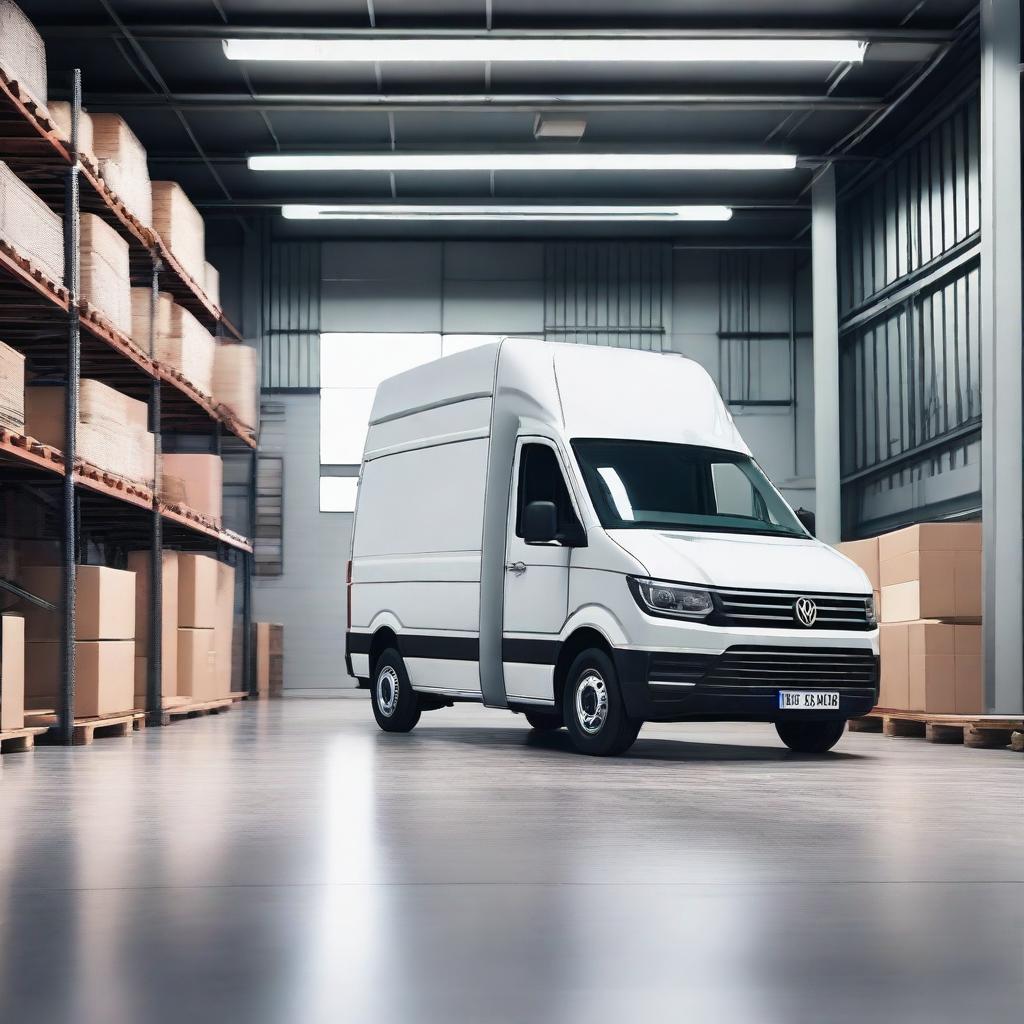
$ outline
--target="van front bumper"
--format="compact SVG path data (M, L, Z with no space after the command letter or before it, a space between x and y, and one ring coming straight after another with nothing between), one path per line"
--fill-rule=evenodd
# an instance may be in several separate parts
M747 643L735 645L718 654L657 650L613 649L613 656L628 715L646 721L718 720L771 722L796 715L803 721L814 717L855 718L867 714L878 702L879 658L870 647L782 646ZM840 709L819 712L779 710L779 690L838 691Z

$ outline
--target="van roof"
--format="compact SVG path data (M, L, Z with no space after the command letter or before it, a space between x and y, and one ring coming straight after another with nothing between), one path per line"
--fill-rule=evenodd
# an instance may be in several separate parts
M680 355L583 344L545 342L529 339L508 338L427 363L385 380L378 388L370 419L371 426L432 409L496 395L523 418L546 424L567 437L609 437L672 441L749 453L709 373L698 363Z

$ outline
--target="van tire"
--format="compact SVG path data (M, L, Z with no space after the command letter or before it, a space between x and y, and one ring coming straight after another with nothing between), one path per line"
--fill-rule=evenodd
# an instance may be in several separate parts
M562 696L563 717L574 746L578 752L596 756L617 756L628 750L635 741L643 723L627 715L614 663L603 650L593 648L581 652L570 666Z
M788 748L794 752L810 754L823 754L832 749L841 738L846 728L846 721L842 719L833 719L802 722L789 720L777 721L775 725L779 736Z
M538 731L558 731L563 727L564 723L560 712L542 711L525 711L524 715L531 728Z
M412 689L401 655L393 648L388 648L381 653L374 666L370 689L374 716L379 727L386 732L404 733L412 730L420 720L421 710L417 695Z

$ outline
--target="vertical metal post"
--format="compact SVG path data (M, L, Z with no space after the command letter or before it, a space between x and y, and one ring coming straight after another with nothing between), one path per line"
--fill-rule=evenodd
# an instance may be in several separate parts
M1024 397L1022 393L1022 287L1020 63L1020 13L1018 0L983 0L981 7L981 299L983 579L983 630L985 697L988 711L1017 715L1024 711L1024 638L1024 554L1021 547L1024 522L1022 434L1024 427Z
M65 282L68 293L68 344L65 397L64 475L62 483L62 578L63 586L61 644L62 663L61 684L58 702L58 732L61 743L70 744L73 738L75 703L75 666L77 554L77 529L75 480L74 473L76 454L80 375L79 268L79 123L81 108L81 71L76 69L72 72L71 125L71 161L66 177L64 214Z
M839 364L835 168L830 164L819 173L812 186L813 377L814 382L815 500L816 531L819 538L827 543L837 543L841 538L840 465Z
M155 497L151 522L149 638L146 710L148 725L163 725L162 704L162 625L163 615L162 582L163 553L162 522L160 509L162 436L161 427L161 382L157 376L151 381L150 404L150 428L154 437L154 489ZM151 358L155 358L159 294L159 275L162 265L154 255L152 268L150 294L149 351Z
M241 562L243 569L242 615L243 646L242 650L243 662L243 687L252 697L257 694L257 681L255 671L252 586L254 569L254 553L243 552ZM248 528L247 533L251 543L255 546L256 518L256 477L257 453L252 450L250 460L248 499Z

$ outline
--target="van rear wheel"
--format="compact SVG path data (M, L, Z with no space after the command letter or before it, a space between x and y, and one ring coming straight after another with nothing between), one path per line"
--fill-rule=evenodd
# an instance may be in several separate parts
M788 748L798 753L819 754L825 753L836 745L845 731L846 720L841 719L799 722L790 720L778 721L774 724L779 736Z
M622 754L632 746L643 723L627 715L614 665L609 656L599 649L588 649L577 656L570 668L563 693L563 717L574 746L579 752L596 756L616 756Z
M416 693L412 690L402 658L397 650L390 648L381 653L375 664L371 684L371 699L374 716L379 727L386 732L410 732L420 720L421 711Z

